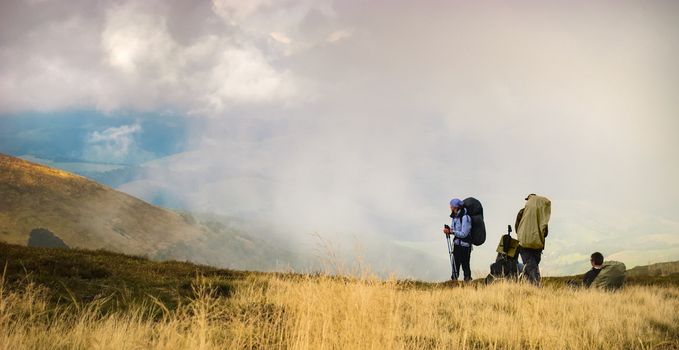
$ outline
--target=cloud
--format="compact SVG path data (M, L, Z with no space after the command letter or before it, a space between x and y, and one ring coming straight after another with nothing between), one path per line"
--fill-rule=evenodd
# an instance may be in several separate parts
M301 80L280 61L292 52L279 50L273 42L262 40L279 31L260 31L244 26L229 26L253 14L247 5L223 5L195 4L194 10L205 24L184 25L182 21L188 18L175 13L180 3L153 1L126 1L99 6L91 4L65 18L56 17L20 36L6 37L0 48L0 114L24 111L47 111L74 108L95 108L103 111L132 110L142 111L173 110L186 113L215 116L222 112L248 106L285 105L308 97ZM273 23L284 23L283 28L292 30L313 6L305 5L294 11L293 19L282 21L286 13L276 12L271 14ZM279 33L275 44L280 45L291 39ZM37 5L17 3L11 6L32 9ZM267 16L259 16L261 23L268 23Z
M198 38L189 45L182 46L171 37L163 19L155 17L149 8L145 11L135 5L109 11L106 27L102 36L102 42L112 67L119 69L126 80L149 86L147 90L163 93L150 97L156 106L167 106L178 105L191 112L211 114L226 110L235 105L286 101L297 95L295 80L290 71L274 68L258 47L245 43L237 44L233 38L210 35Z
M245 35L256 37L265 36L272 32L302 35L306 31L303 30L304 22L308 20L311 15L327 21L335 16L332 1L322 0L285 0L281 1L257 0L244 2L236 0L213 0L212 5L214 12L227 23L242 30Z
M332 43L340 41L349 38L353 35L353 29L343 29L341 30L335 31L331 33L327 36L326 41L330 43Z
M87 144L84 153L84 158L91 161L113 163L127 163L134 150L133 157L140 157L139 149L135 149L135 135L141 134L142 128L138 123L136 124L108 128L100 132L96 131L89 134L86 141Z
M273 39L283 44L288 44L292 43L292 40L284 34L277 32L274 32L270 33L270 35Z
M107 57L108 64L123 73L132 74L144 69L158 69L157 75L171 74L168 79L173 79L172 71L179 62L173 62L170 58L179 53L180 48L170 35L164 18L153 13L151 8L146 8L142 5L130 3L108 9L106 16L106 21L101 38L102 50Z
M271 4L271 1L267 0L255 0L246 2L235 0L213 0L212 5L216 13L231 24L236 26L248 23L248 19L257 12L258 9L265 5Z

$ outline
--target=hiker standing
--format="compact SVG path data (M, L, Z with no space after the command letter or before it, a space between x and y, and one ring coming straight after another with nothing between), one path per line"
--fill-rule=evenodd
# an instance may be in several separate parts
M540 277L539 264L541 260L541 256L545 246L545 239L548 234L548 224L551 214L551 201L545 197L539 196L534 194L530 194L525 198L526 202L525 207L517 214L516 229L518 238L520 245L520 254L524 264L524 276L532 283L536 285L540 285Z
M472 248L471 245L471 238L470 233L472 225L472 221L465 208L462 200L455 198L450 201L452 223L450 227L444 227L443 232L447 235L454 235L453 243L454 247L453 249L454 263L456 267L461 266L464 272L464 281L471 281L470 257ZM457 280L459 273L459 269L455 268L453 274L452 279Z

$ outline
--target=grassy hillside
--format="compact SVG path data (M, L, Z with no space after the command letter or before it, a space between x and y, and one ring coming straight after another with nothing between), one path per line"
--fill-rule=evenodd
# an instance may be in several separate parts
M8 243L26 244L29 232L35 228L45 228L54 233L69 246L96 249L101 248L133 254L152 254L159 250L167 249L176 243L195 240L204 235L201 228L190 224L180 215L151 205L133 197L113 190L88 179L70 173L29 162L13 157L0 154L0 214L0 239Z
M216 290L226 296L231 290L234 284L255 273L241 272L176 261L155 262L144 258L100 250L96 251L68 249L36 248L0 243L0 265L4 269L4 281L7 288L16 289L32 283L45 287L48 292L48 301L53 304L86 303L101 298L110 297L109 307L125 308L149 299L149 294L162 301L171 308L192 294L192 282L197 276L214 277Z
M275 276L280 278L297 279L305 275L288 273L282 274L222 269L209 266L177 261L153 261L144 257L128 255L101 250L39 248L0 243L0 269L4 268L4 279L6 287L17 289L31 282L47 288L50 302L55 304L76 302L85 303L108 296L117 307L126 307L149 299L149 294L163 301L171 309L193 294L192 284L198 275L210 281L218 294L228 296L236 286ZM627 277L627 286L665 286L679 288L679 279L674 276L657 276L635 275ZM399 285L425 290L447 288L453 285L449 282L434 283L406 280L397 282ZM552 277L543 278L543 285L550 288L565 288L567 280L581 280L582 275L576 276ZM473 282L477 287L483 285L483 279L478 279ZM349 274L361 274L361 271L353 271Z
M628 286L617 293L572 289L552 282L541 288L516 283L474 284L464 286L377 279L367 273L351 277L238 272L178 262L154 262L141 258L106 252L33 248L2 244L0 248L0 262L6 269L0 288L0 348L86 348L215 349L308 348L445 349L459 348L476 349L678 349L679 343L679 288L666 286Z

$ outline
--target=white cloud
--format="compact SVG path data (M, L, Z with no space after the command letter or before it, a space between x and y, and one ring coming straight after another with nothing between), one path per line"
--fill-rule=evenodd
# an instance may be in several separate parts
M344 29L336 31L335 31L331 33L331 34L327 36L326 41L332 43L340 41L349 38L353 35L354 30L352 29Z
M131 3L124 5L119 5L108 10L106 17L106 22L102 36L102 49L107 56L109 65L125 73L137 73L137 69L158 69L158 75L170 73L176 68L177 62L171 62L175 60L180 61L176 58L180 49L169 34L167 26L163 18L153 13L151 8L138 4Z
M267 53L285 57L299 54L312 49L326 42L327 35L337 30L339 23L335 23L336 14L331 0L289 0L275 1L261 0L251 1L213 0L213 10L222 20L235 28L244 36L252 40L261 40L261 38L271 38L270 44L266 49Z
M236 49L223 51L220 61L211 71L212 78L205 83L207 90L204 98L213 111L221 111L225 109L224 101L259 102L273 100L284 100L295 94L295 87L290 84L292 77L289 72L278 72L266 63L260 52Z
M124 73L134 73L129 79L140 85L146 85L146 91L157 91L153 95L145 97L155 101L156 106L178 105L194 113L215 114L238 105L289 101L298 93L294 76L287 70L274 68L258 47L245 43L237 43L235 38L210 35L198 38L188 46L181 45L171 37L163 18L154 15L152 11L136 5L110 10L102 40L112 66L122 69Z
M230 0L213 0L212 5L215 12L232 25L240 25L247 24L250 17L258 12L256 11L263 6L271 4L271 0L254 0L250 1Z
M283 44L290 44L293 42L292 41L289 37L282 33L278 32L271 32L270 35L274 40Z
M127 110L175 110L212 116L244 106L287 105L307 96L299 78L280 61L292 51L275 48L272 43L284 45L292 40L281 31L253 31L246 28L230 28L218 23L225 18L217 16L208 5L204 19L209 26L198 23L176 29L184 23L171 20L172 3L159 2L126 1L84 9L82 16L76 15L65 19L51 18L49 23L35 28L30 36L13 37L0 48L0 113L30 110L48 111L69 108L97 108L104 111ZM238 3L214 6L221 16L231 16L237 20L255 16L263 23L267 23L268 15L257 14L258 7ZM304 4L284 26L292 31L311 6ZM277 11L270 15L278 19L283 13ZM192 40L180 40L187 35Z
M107 162L112 163L124 163L128 161L132 151L138 151L135 147L135 141L134 137L142 132L142 127L138 124L126 125L118 127L111 127L100 132L96 131L89 134L86 141L87 143L84 154L84 158L91 161ZM133 156L139 156L137 153Z
M302 22L312 13L317 13L326 18L335 16L331 1L325 0L281 0L277 1L263 0L244 1L234 0L212 0L214 12L226 22L243 30L246 34L261 37L273 32L280 32L288 34L304 32L300 28Z

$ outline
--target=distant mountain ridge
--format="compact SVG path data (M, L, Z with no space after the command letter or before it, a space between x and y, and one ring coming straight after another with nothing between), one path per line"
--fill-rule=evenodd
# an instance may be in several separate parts
M657 263L649 265L643 266L637 266L627 271L627 276L647 276L654 277L661 276L663 277L677 274L679 276L679 261L675 261L673 262L667 262Z

